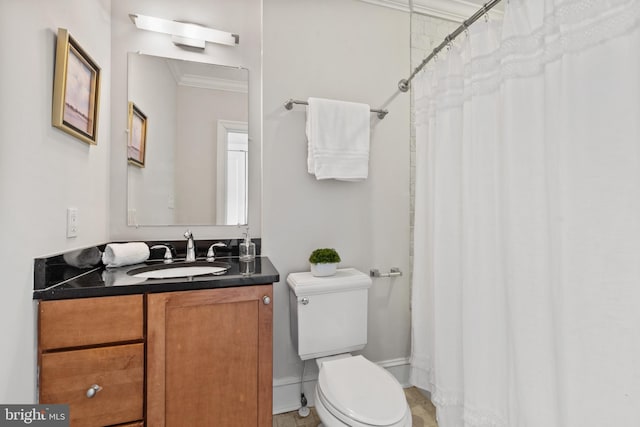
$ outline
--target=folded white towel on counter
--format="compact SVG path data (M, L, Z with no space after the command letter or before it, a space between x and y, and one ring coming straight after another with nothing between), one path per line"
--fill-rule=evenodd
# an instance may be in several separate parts
M352 181L365 180L368 174L370 135L370 106L365 104L309 97L308 102L306 130L308 141L308 172L315 175L318 180L325 179L332 179Z
M146 261L149 257L150 253L148 245L142 242L132 242L130 243L112 243L106 245L102 258L102 262L107 267L117 267L136 264Z
M96 266L100 263L102 256L102 252L96 247L91 247L89 248L81 249L65 253L63 256L64 261L69 265L78 268L91 268Z

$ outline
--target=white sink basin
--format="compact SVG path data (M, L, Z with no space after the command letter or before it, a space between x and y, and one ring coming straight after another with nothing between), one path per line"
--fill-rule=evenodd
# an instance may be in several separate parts
M136 278L149 279L158 279L181 278L205 275L211 274L214 275L220 275L225 274L230 267L230 264L215 262L216 263L200 262L193 263L182 263L174 265L167 264L161 265L137 268L127 272L128 275Z
M209 274L223 274L227 269L221 267L193 266L191 267L178 267L170 269L155 270L134 274L133 277L142 278L174 278L195 276Z

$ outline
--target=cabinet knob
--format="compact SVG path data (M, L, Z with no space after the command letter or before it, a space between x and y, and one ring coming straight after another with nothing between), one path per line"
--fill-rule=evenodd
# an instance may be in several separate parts
M309 304L309 298L305 297L304 297L300 299L300 303L303 305L305 305Z
M262 299L264 304L267 305L269 305L271 301L271 298L270 297L265 295Z
M88 398L92 398L103 388L96 384L93 384L86 392L87 399Z

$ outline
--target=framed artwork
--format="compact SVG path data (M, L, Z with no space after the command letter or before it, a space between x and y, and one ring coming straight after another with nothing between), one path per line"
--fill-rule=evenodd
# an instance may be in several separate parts
M70 35L66 29L59 27L57 40L52 112L52 125L89 144L97 144L97 135L100 77L100 68Z
M145 165L146 142L147 124L147 117L133 102L129 102L128 115L128 130L129 136L128 140L127 153L128 162L139 167L144 167Z

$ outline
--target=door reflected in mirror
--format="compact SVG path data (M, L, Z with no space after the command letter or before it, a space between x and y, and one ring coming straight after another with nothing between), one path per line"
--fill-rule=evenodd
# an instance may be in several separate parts
M146 117L145 161L143 166L132 162L128 162L128 183L127 194L128 224L132 226L187 225L228 225L247 224L249 191L248 84L249 73L247 69L173 59L129 52L128 61L128 98Z

